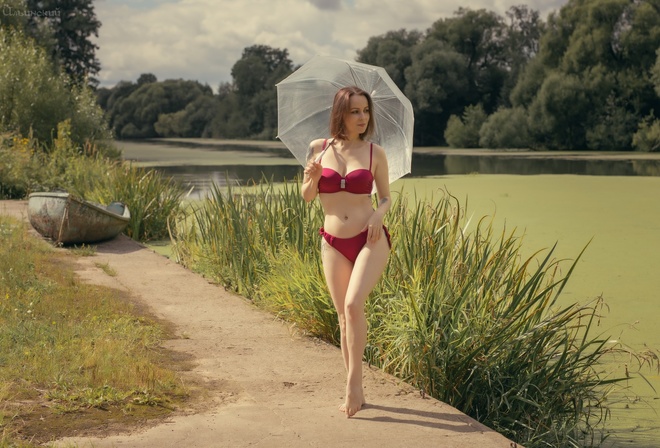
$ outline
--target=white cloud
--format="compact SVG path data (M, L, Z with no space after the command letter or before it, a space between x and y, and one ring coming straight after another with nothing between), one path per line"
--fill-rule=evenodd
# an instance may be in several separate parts
M459 0L440 2L436 0L408 0L405 4L399 0L167 0L103 0L95 3L95 13L102 24L97 42L100 48L97 53L102 67L99 76L102 86L111 86L122 80L134 81L143 73L153 73L159 79L181 78L203 82L216 89L220 82L231 81L231 68L240 58L244 48L257 44L288 50L294 64L302 64L316 54L354 59L358 50L364 48L369 38L399 29L424 31L439 18L451 16L464 3ZM473 0L469 6L473 9L483 8L502 14L511 6L521 4L515 0ZM540 11L543 17L565 4L567 0L532 0L529 6Z

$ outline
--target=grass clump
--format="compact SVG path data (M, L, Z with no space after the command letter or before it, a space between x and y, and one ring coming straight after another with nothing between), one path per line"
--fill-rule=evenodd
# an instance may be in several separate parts
M0 446L18 446L22 444L47 442L77 429L81 431L97 425L99 410L122 422L168 414L188 393L182 385L177 373L164 366L163 359L169 357L159 346L168 333L162 325L140 314L118 291L82 283L76 279L67 254L57 253L46 243L27 234L26 226L0 215L0 385ZM75 419L65 418L72 413L78 414Z
M50 147L42 148L37 140L30 137L24 138L14 134L0 135L0 156L4 163L0 167L0 198L23 198L35 191L45 191L64 190L81 198L106 205L114 201L124 202L132 213L126 234L136 240L143 241L164 239L168 237L168 221L180 212L183 191L180 185L156 171L136 167L126 162L108 157L91 144L80 146L71 139L71 125L69 121L59 122L57 136Z
M609 417L608 396L623 384L629 372L614 373L605 361L618 355L627 356L629 366L658 363L656 354L636 354L620 343L612 343L598 328L603 310L603 300L560 307L558 299L581 255L574 260L554 260L552 248L524 258L521 253L522 240L514 232L495 234L491 219L484 217L474 222L466 217L462 205L446 191L439 198L424 201L399 195L386 219L394 240L389 264L366 307L370 330L365 359L528 447L574 447L599 446L606 437L605 427ZM173 228L173 252L178 260L246 296L309 333L337 343L336 318L320 267L320 244L317 231L323 218L318 201L309 206L301 200L299 183L286 183L279 188L267 182L238 193L217 189Z
M209 197L197 204L192 204L186 215L178 220L172 229L173 253L178 262L213 279L225 287L249 298L254 298L261 278L270 270L270 266L283 247L289 247L295 252L308 254L310 266L317 265L319 261L317 231L313 217L319 212L316 208L310 208L300 200L300 192L297 184L285 183L277 188L271 182L264 182L258 185L254 185L235 194L231 187L225 191L214 185Z

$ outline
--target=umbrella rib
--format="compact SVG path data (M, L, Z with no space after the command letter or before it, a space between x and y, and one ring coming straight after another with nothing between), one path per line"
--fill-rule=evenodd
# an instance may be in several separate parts
M368 92L371 96L376 117L375 141L381 144L394 163L390 164L390 183L411 171L413 113L411 103L399 90L382 67L377 67L355 61L327 58L317 56L284 80L277 83L278 97L278 138L284 142L298 160L304 165L309 143L329 131L329 114L332 108L334 91L352 84ZM325 104L322 110L318 109L321 104Z

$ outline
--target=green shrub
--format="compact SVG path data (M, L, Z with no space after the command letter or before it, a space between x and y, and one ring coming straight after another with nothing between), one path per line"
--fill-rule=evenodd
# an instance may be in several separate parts
M483 148L528 148L530 143L527 121L527 114L525 109L520 106L515 108L502 108L489 116L482 126L479 133L479 146Z
M309 263L319 265L318 223L314 219L320 213L318 204L309 206L301 200L299 186L286 183L276 190L273 184L266 182L236 194L230 186L226 191L214 185L209 197L198 205L193 205L188 215L179 220L173 230L173 253L180 263L212 278L225 286L249 298L253 298L264 275L268 275L273 258L285 246L309 257Z
M128 163L108 158L91 143L80 147L72 140L70 121L59 123L57 136L46 150L36 150L37 140L8 135L0 137L0 156L5 163L0 164L0 198L24 198L31 192L42 191L65 190L81 198L105 204L115 201L125 202L131 213L131 218L126 233L132 238L142 241L165 239L169 237L168 222L180 212L183 191L180 185L156 171L135 167Z
M307 256L284 245L268 264L268 271L264 272L254 298L255 303L273 313L285 321L294 323L298 329L311 336L320 337L334 344L339 346L340 338L338 319L332 300L328 291L318 262L311 262L314 257ZM281 281L284 277L288 281Z
M597 445L603 433L606 411L606 398L614 384L624 378L611 379L604 373L601 358L627 350L606 342L609 338L593 334L602 309L600 300L585 306L575 304L560 308L557 301L579 258L569 265L565 275L561 275L563 263L552 259L553 250L526 258L521 257L521 241L513 232L494 235L491 221L485 217L474 224L464 218L465 213L458 201L446 193L437 202L408 204L400 200L391 211L391 231L396 237L388 267L369 304L369 324L371 331L367 351L368 361L449 404L517 442L529 447L563 446L580 447Z
M58 124L68 119L71 123L71 137L76 144L82 146L87 140L96 141L109 139L111 136L102 111L96 104L95 97L88 87L73 87L67 78L58 67L55 67L46 54L45 50L35 44L33 40L24 36L19 30L0 28L0 132L15 132L24 137L30 136L47 144L54 139Z
M456 148L479 148L479 132L487 117L481 104L466 107L463 113L462 119L455 115L450 116L444 135L445 139L450 146Z
M638 130L633 136L632 146L638 151L651 152L656 152L660 151L660 120L654 118L653 113L639 123Z
M41 166L33 156L35 152L34 146L36 143L33 139L27 138L23 138L15 134L7 133L9 134L0 134L0 166L0 199L13 199L25 197L29 190L34 178L34 173L38 172Z

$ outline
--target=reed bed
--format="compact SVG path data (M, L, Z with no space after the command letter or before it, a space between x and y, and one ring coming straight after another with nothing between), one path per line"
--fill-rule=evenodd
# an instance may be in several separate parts
M558 306L558 299L582 253L573 260L555 260L552 247L525 258L521 254L522 239L512 230L494 234L492 218L469 219L459 201L446 191L439 191L437 199L424 200L399 194L387 218L394 239L388 267L368 302L369 337L365 360L420 388L420 392L446 402L526 447L574 447L599 446L605 438L605 427L609 415L607 398L626 376L607 371L603 359L621 353L642 365L649 360L598 332L604 302L599 297L584 305ZM171 229L175 256L183 264L202 273L298 326L301 330L337 344L337 321L320 266L320 242L317 231L323 217L317 200L309 206L301 199L298 181L277 186L267 182L241 190L218 188Z

